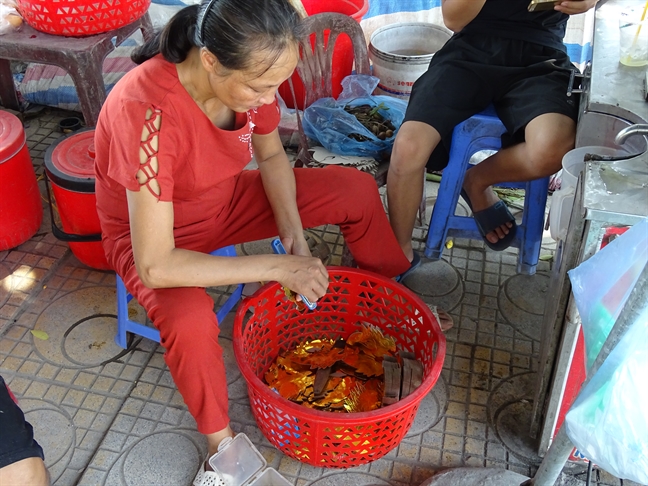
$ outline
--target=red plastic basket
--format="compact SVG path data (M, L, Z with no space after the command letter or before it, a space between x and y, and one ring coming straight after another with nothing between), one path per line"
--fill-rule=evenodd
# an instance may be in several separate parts
M284 453L302 462L321 467L347 468L368 463L382 457L399 444L413 423L420 403L437 381L443 364L446 343L438 322L424 302L406 288L394 281L370 272L343 267L329 267L330 284L327 295L319 301L315 311L298 311L294 303L287 300L280 284L273 282L265 285L240 305L235 317L234 334L235 357L248 386L251 408L258 425L267 439ZM363 323L372 324L394 338L399 350L413 352L424 368L423 384L401 401L374 411L349 414L318 411L290 402L274 392L262 380L264 373L279 353L292 348L306 339L347 337L353 332L361 329Z
M138 20L146 13L152 0L17 0L18 9L26 22L35 29L49 34L78 37L92 35L110 31Z

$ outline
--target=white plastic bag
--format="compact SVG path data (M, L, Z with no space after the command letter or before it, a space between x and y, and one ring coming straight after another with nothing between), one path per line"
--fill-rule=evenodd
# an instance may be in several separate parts
M22 18L16 8L15 3L11 0L0 0L0 35L6 34L19 28L23 22Z
M568 272L576 304L581 318L585 344L586 358L586 370L590 369L611 330L639 276L641 271L648 261L648 218L636 224L576 268Z
M574 445L583 455L603 469L619 478L632 480L641 484L648 484L648 388L647 384L648 368L648 309L644 309L643 314L629 329L595 375L584 388L566 416L565 425L567 434Z

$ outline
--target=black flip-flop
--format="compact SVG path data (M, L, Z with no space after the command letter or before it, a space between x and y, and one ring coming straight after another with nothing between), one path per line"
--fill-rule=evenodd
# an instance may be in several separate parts
M410 267L406 271L399 275L394 278L398 282L403 282L404 279L421 265L421 259L418 253L414 250L413 257Z
M516 233L517 227L515 219L504 202L500 200L496 203L488 208L473 213L473 217L477 225L479 231L486 245L493 250L497 251L501 251L509 247L513 243ZM493 231L500 226L510 222L513 224L508 233L496 243L491 243L486 237L487 234ZM461 195L464 199L472 211L472 204L465 190L461 189Z

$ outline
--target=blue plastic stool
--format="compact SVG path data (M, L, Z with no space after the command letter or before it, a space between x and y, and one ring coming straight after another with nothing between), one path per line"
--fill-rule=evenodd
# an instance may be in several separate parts
M473 239L483 239L473 218L454 215L462 186L465 173L469 168L469 159L476 153L482 150L499 150L501 146L501 136L506 130L492 106L484 111L471 117L454 128L448 166L443 170L437 198L433 208L426 243L425 256L433 260L441 259L447 237L452 236ZM516 235L512 245L519 249L517 272L530 275L535 274L540 252L544 223L549 177L522 183L504 183L499 186L525 189L525 195L522 222L518 225Z
M158 342L160 342L160 334L158 330L131 320L128 317L128 303L132 300L133 296L127 291L122 280L119 275L116 275L117 313L118 326L115 341L120 347L127 348L127 338L126 333L130 332ZM216 315L219 324L236 304L240 300L243 288L243 284L239 284L236 289L219 310ZM211 252L211 255L218 256L236 256L236 251L234 246L228 246Z

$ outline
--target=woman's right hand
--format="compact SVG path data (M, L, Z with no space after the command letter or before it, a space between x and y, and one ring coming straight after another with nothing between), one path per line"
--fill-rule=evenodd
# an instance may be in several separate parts
M328 273L325 266L319 258L290 255L280 255L281 262L280 267L280 277L276 279L281 285L286 287L298 294L302 294L312 302L315 302L326 294L329 282Z

